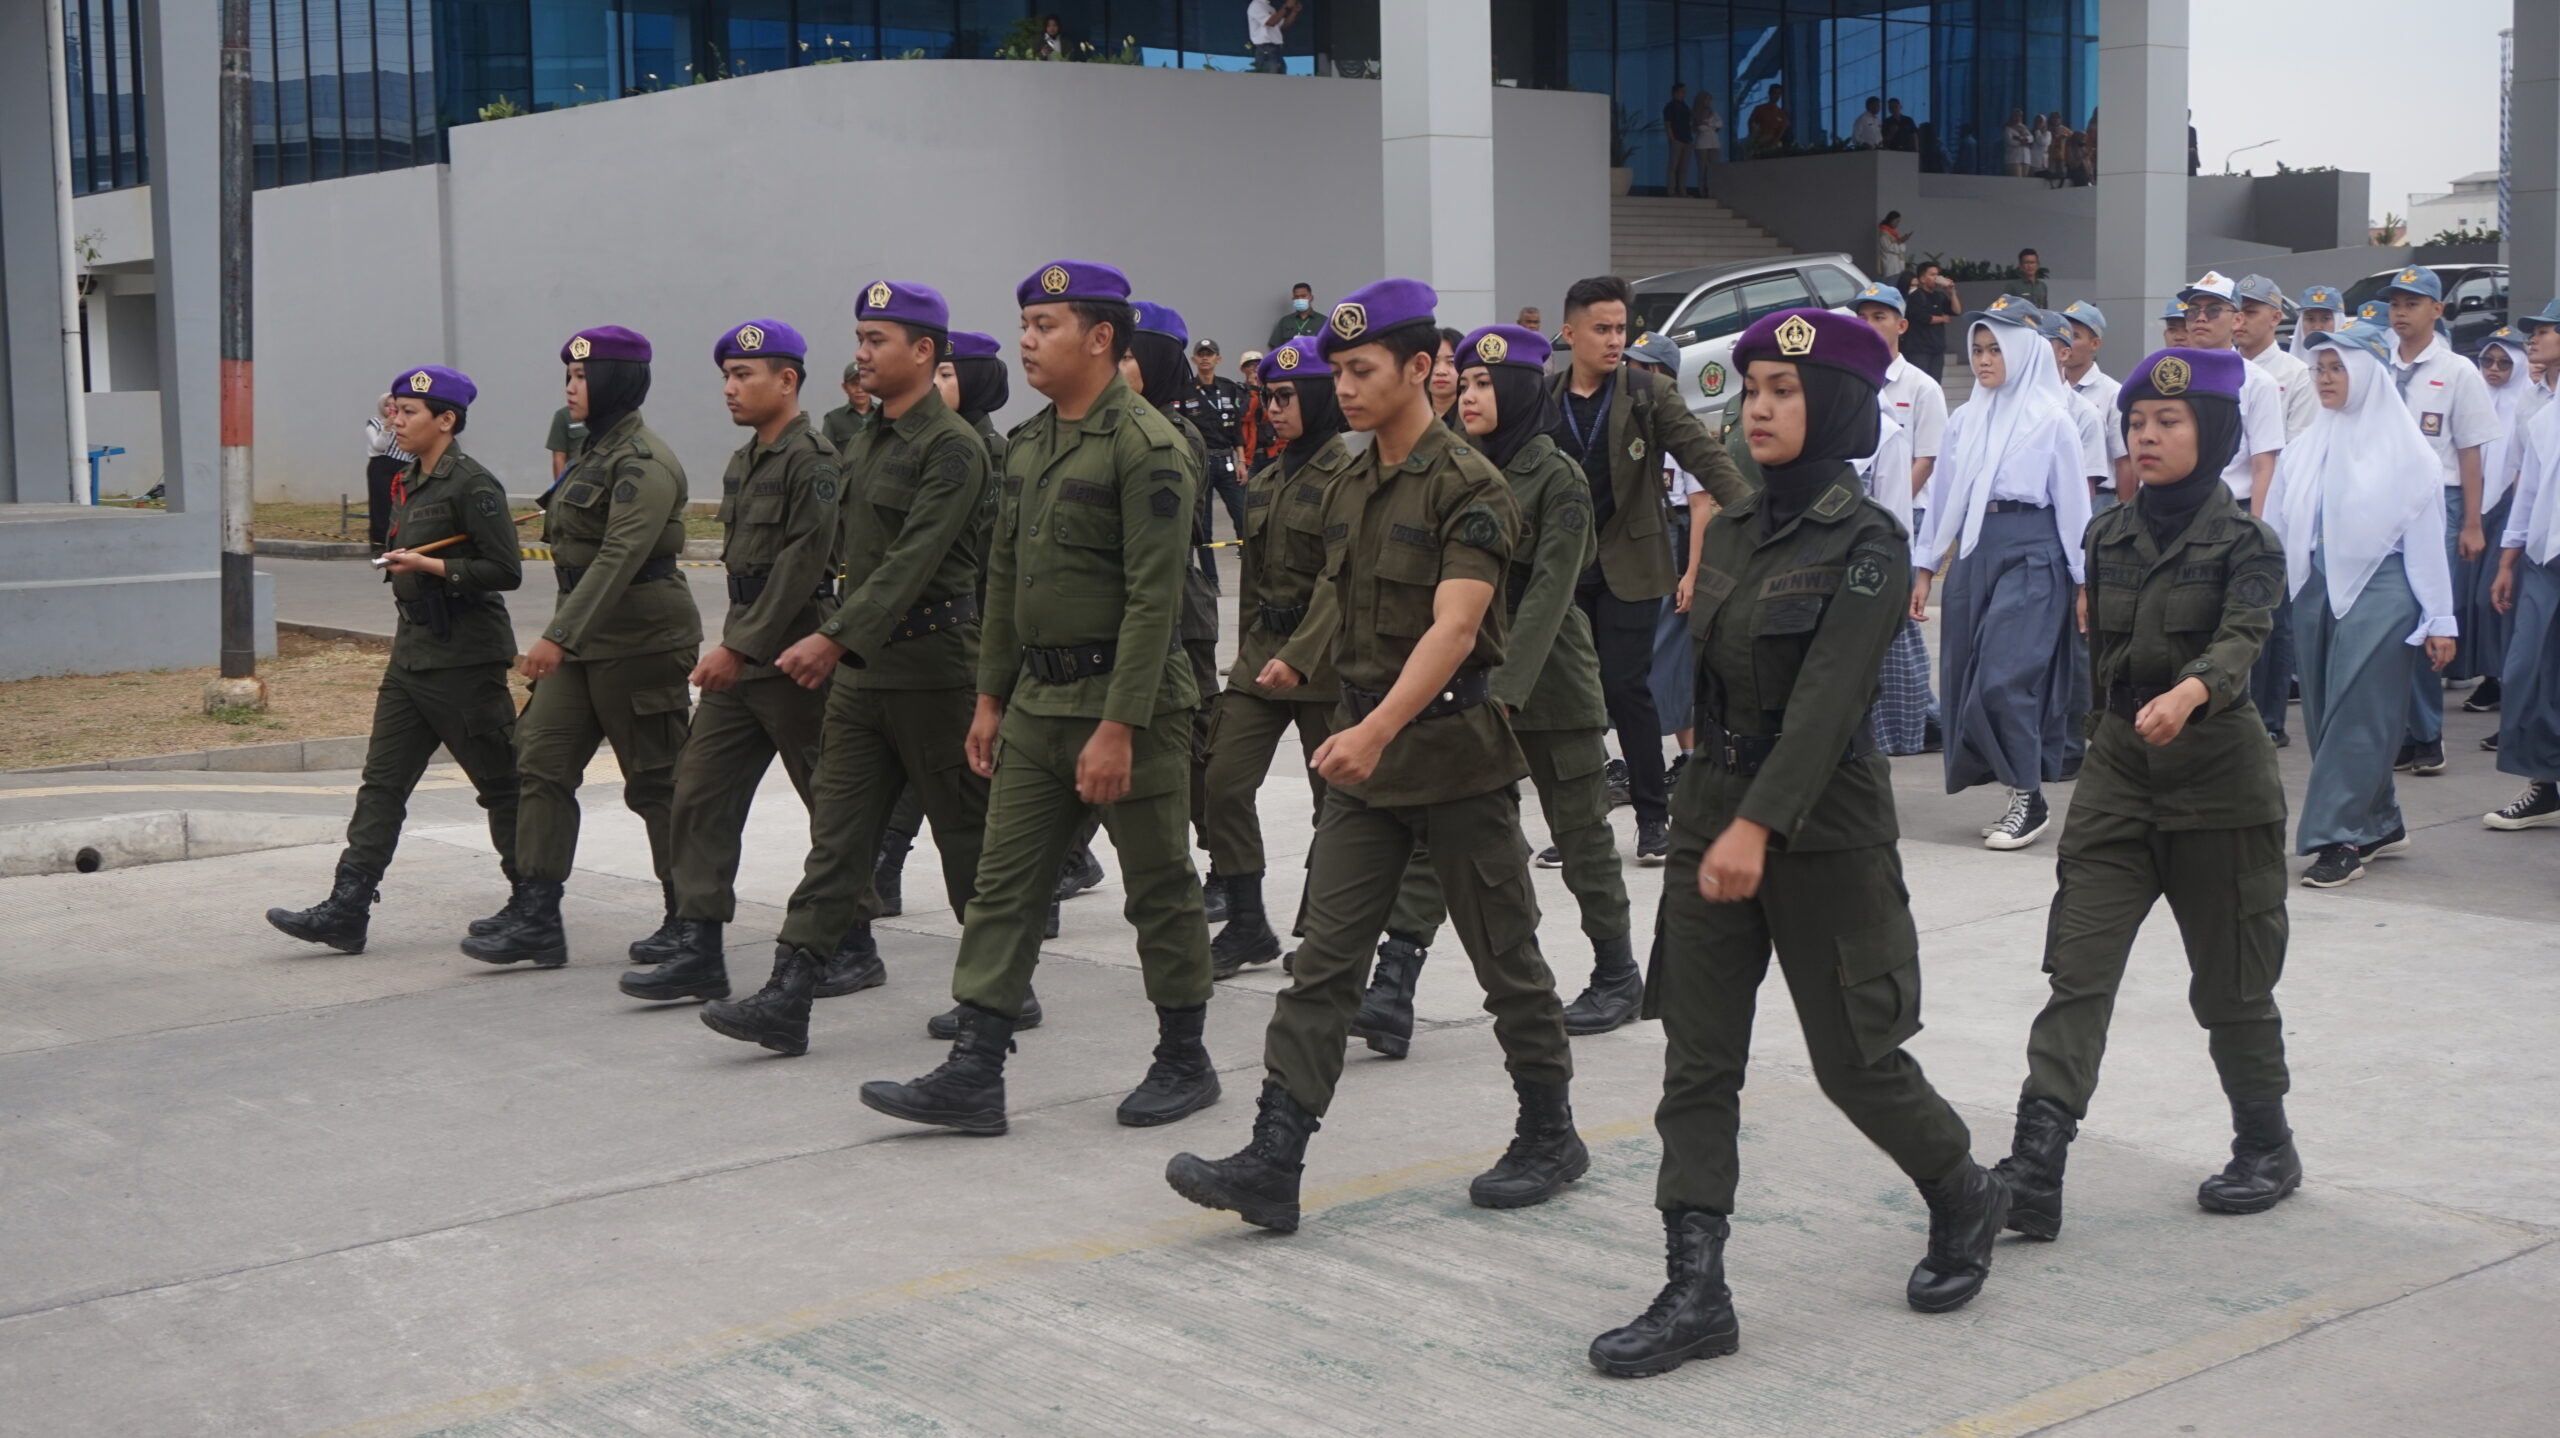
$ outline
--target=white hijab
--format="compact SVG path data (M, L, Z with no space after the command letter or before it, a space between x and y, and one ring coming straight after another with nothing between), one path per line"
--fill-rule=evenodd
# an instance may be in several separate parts
M2488 344L2506 349L2514 362L2509 379L2503 386L2487 386L2497 418L2496 433L2482 448L2483 497L2480 506L2484 514L2496 507L2511 489L2514 479L2515 452L2519 447L2518 416L2523 398L2533 389L2532 368L2521 343L2509 338L2491 340Z
M2315 332L2302 328L2297 321L2297 327L2289 345L2289 352L2296 358L2308 365L2312 364L2314 357L2311 351L2310 342L2315 336ZM2341 320L2348 320L2348 316L2336 316Z
M2343 407L2321 409L2307 429L2282 450L2275 486L2275 526L2285 546L2290 591L2298 596L2308 578L2316 528L2332 615L2344 616L2395 546L2407 549L2414 570L2422 548L2441 556L2441 539L2413 547L2404 542L2414 526L2441 536L2443 500L2442 467L2422 437L2386 366L2369 352L2352 344L2324 344L2317 348L2335 350L2348 370L2349 394Z
M2081 432L2049 341L2036 328L1978 320L1966 331L1965 352L1969 357L1973 330L1989 330L2000 348L2007 374L1999 387L1979 386L1949 418L1937 473L1947 476L1939 501L1929 511L1928 567L1934 567L1953 525L1959 525L1957 554L1970 555L1978 542L1983 516L1992 498L1995 477L2006 473L2018 487L2040 492L2051 509L2076 582L2081 578L2081 536L2090 517Z

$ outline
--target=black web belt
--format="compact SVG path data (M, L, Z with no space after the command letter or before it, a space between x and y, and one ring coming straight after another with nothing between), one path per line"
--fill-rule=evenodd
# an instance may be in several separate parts
M2106 689L2104 703L2107 710L2130 722L2136 719L2142 708L2165 693L2167 689L2137 686L2119 680Z
M1783 735L1736 735L1702 714L1697 716L1695 759L1732 774L1748 777L1756 774L1775 750ZM1868 722L1863 718L1837 762L1846 763L1874 750L1876 746Z
M979 601L974 594L964 593L943 601L922 603L908 610L890 634L889 642L896 643L959 627L980 618Z
M727 578L728 599L732 605L745 605L755 603L769 586L770 573L742 574L732 573ZM821 581L813 591L811 597L822 602L835 598L834 578L830 576Z
M673 576L679 571L675 556L661 556L645 560L631 577L634 583ZM575 590L592 565L571 565L555 563L555 573L560 593L567 594Z
M1309 607L1304 604L1283 607L1256 600L1261 622L1266 632L1283 637L1292 635L1305 620Z
M1457 713L1486 702L1490 695L1489 674L1483 670L1458 675L1415 716L1416 720L1434 718ZM1342 681L1339 685L1341 701L1351 712L1355 723L1364 720L1381 705L1386 697L1386 692L1366 690Z

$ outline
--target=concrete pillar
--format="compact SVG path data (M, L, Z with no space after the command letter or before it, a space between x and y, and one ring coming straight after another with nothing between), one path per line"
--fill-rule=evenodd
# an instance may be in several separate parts
M2189 0L2109 0L2102 8L2099 64L2100 146L2096 207L2096 295L2111 324L2100 365L2120 379L2157 344L2159 308L2186 282L2188 214L2187 148Z
M59 503L72 500L68 393L63 354L61 297L68 279L62 243L44 4L0 5L0 500Z
M170 512L213 515L219 506L219 255L220 120L217 96L221 59L221 6L201 0L142 0L157 340L164 476Z
M2511 314L2532 313L2560 293L2560 9L2547 0L2517 0L2513 8L2513 68L2510 93L2510 228L2505 232L2511 275Z
M1398 0L1380 7L1381 104L1384 187L1384 258L1388 274L1422 279L1436 287L1441 324L1465 330L1496 321L1490 7L1486 0Z

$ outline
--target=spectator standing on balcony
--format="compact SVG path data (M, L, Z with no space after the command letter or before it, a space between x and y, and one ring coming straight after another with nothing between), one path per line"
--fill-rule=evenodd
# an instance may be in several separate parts
M1042 30L1034 51L1034 60L1048 62L1071 60L1063 35L1062 23L1057 15L1053 13L1045 16L1042 23Z
M1886 112L1882 124L1882 148L1899 152L1915 152L1918 147L1918 128L1916 122L1904 112L1902 103L1897 97L1886 100Z
M1663 110L1662 123L1668 150L1668 163L1666 179L1666 196L1681 197L1685 188L1685 178L1694 150L1694 134L1691 109L1686 100L1687 86L1675 83Z
M1871 96L1865 103L1864 110L1854 119L1851 140L1858 148L1877 149L1882 147L1884 138L1880 100Z
M2007 174L2012 177L2026 177L2034 158L2034 132L2027 122L2023 110L2013 109L2004 130L2004 160Z
M1690 110L1697 157L1698 189L1702 198L1710 195L1708 163L1725 159L1722 136L1724 122L1715 108L1711 92L1702 90Z
M1282 0L1277 5L1270 0L1252 0L1246 7L1248 38L1253 57L1253 70L1259 73L1278 74L1286 72L1283 52L1285 27L1298 18L1302 11L1300 0Z
M1783 85L1771 85L1767 99L1752 110L1748 122L1748 147L1751 158L1759 158L1779 152L1790 142L1791 119L1784 107L1785 91Z
M2040 254L2032 248L2025 248L2018 253L2018 265L2021 277L2010 291L2028 300L2040 311L2050 308L2048 283L2041 266Z
M2039 113L2034 117L2030 143L2031 152L2028 164L2030 176L2043 177L2047 172L2052 139L2052 122L2050 117Z
M1879 277L1886 283L1900 285L1909 267L1907 246L1912 233L1900 229L1901 211L1895 210L1887 213L1878 226Z
M1954 317L1963 313L1960 295L1935 261L1922 261L1908 291L1909 336L1903 348L1912 365L1936 381L1942 381L1947 348Z
M2046 156L2046 174L2051 184L2058 188L2069 182L2070 170L2070 153L2076 137L2061 112L2055 112L2051 119L2049 146Z
M1324 319L1312 306L1312 287L1304 281L1292 285L1291 308L1274 325L1266 344L1266 350L1279 348L1292 338L1315 335L1323 329Z

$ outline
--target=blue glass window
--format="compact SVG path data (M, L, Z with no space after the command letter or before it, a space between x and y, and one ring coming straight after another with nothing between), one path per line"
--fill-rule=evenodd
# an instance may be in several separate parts
M799 64L812 64L874 58L878 43L873 0L797 0L797 44Z
M954 41L955 6L948 0L880 0L881 51L884 58L897 58L919 53L922 58L946 58Z

